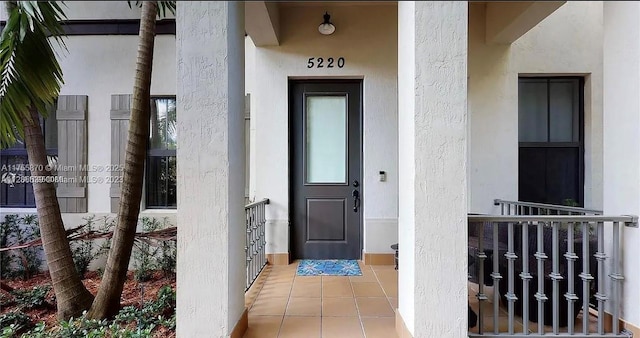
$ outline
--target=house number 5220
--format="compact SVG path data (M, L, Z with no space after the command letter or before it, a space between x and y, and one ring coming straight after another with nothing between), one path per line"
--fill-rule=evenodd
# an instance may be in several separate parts
M321 57L316 58L312 57L308 59L307 68L335 68L333 67L343 68L345 64L345 57L340 57L336 59L332 57L325 59Z

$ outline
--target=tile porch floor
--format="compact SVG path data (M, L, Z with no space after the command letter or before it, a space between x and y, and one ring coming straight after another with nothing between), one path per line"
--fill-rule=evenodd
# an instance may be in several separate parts
M305 338L309 337L388 338L397 337L395 331L395 314L394 310L397 306L397 274L392 265L366 266L359 261L363 276L296 276L297 263L286 266L268 265L245 296L245 304L249 310L249 327L244 338Z

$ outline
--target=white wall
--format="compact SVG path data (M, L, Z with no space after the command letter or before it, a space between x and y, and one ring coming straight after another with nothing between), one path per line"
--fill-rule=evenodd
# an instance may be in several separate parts
M467 337L467 274L464 268L467 264L467 151L467 93L468 7L466 2L444 1L440 2L399 2L399 88L400 154L399 158L401 190L399 220L400 233L399 246L399 312L411 334L416 337Z
M607 2L604 6L604 130L604 210L606 215L633 214L640 215L640 153L638 149L640 142L640 70L640 4L636 2ZM622 272L625 278L623 282L623 303L622 318L640 328L640 271L637 266L640 252L640 228L624 228L621 234L623 241L622 257L623 261ZM611 237L609 237L607 255L612 256ZM611 230L605 234L611 236Z
M111 94L132 94L138 36L72 36L67 39L66 44L69 50L60 60L64 75L65 83L61 91L61 95L88 95L88 165L105 165L110 163L111 157L109 144L111 139L110 120ZM175 95L176 90L175 39L174 35L158 35L155 42L151 95ZM107 172L89 172L88 177L104 177L105 183L88 184L88 211L105 213L110 211L109 185L105 178L111 174Z
M398 231L399 241L399 263L398 286L398 311L409 331L414 332L415 317L413 299L415 299L415 227L415 163L413 159L415 152L415 115L401 112L415 112L415 81L399 81L398 86L398 108L400 113L398 122L399 140L399 170L403 174L399 181L399 189L403 192L399 196L399 227ZM398 15L399 27L398 54L400 61L398 65L398 79L416 79L415 54L415 2L408 2L399 4ZM401 268L405 266L409 268Z
M484 4L471 4L469 55L469 105L471 122L470 131L471 135L470 148L471 212L490 213L499 211L491 204L494 198L517 200L518 192L518 75L585 75L585 207L602 208L602 7L602 1L580 2L575 1L566 3L510 46L486 45L484 41Z
M398 195L397 146L397 10L395 5L342 6L301 6L281 8L280 19L281 45L276 47L261 47L255 49L255 89L251 96L256 98L253 107L255 130L255 161L252 174L255 178L256 199L268 198L272 201L267 210L267 253L288 253L289 180L288 157L288 77L347 77L364 78L364 174L363 181L364 231L364 251L369 252L392 252L388 246L397 242L397 201ZM307 68L308 57L345 57L345 68ZM329 36L319 35L317 28L326 9L331 15L332 22L336 25L336 32ZM379 182L377 173L382 170L387 172L387 182Z
M61 89L61 95L88 95L88 165L104 166L110 164L111 159L110 148L111 137L110 114L112 94L132 94L138 39L137 35L121 36L71 36L64 38L68 51L60 50L58 59L63 71L64 84ZM174 35L156 35L151 90L151 95L176 95L176 48ZM125 2L96 2L68 2L63 7L69 19L139 19L139 8L130 9ZM67 228L71 228L83 223L83 218L93 215L101 217L105 215L116 216L110 213L109 183L100 183L88 184L88 213L63 214L63 219ZM171 224L176 225L176 210L144 210L144 204L139 217L167 218ZM36 209L14 208L3 208L0 212L0 217L13 213L36 213ZM101 177L106 180L110 173L106 172L89 172L89 181L96 177Z

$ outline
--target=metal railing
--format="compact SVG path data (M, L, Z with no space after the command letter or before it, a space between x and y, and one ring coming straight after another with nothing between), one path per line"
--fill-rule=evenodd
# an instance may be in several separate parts
M478 290L476 296L479 302L477 332L469 332L469 337L496 337L500 336L521 337L571 336L578 337L630 337L629 333L621 331L619 325L621 302L622 273L620 269L621 263L621 245L620 234L623 227L637 227L637 216L571 215L503 215L497 216L469 215L469 248L470 262L477 264ZM493 329L485 330L485 312L491 311L483 308L483 303L489 300L485 290L485 284L493 286ZM597 301L597 328L590 333L589 318L589 299L593 292ZM507 306L507 327L500 330L500 301ZM611 228L611 253L609 258L605 250L605 227ZM605 301L612 313L612 326L610 330L605 330ZM581 327L575 328L576 319L580 310L584 313ZM611 283L611 293L607 293L605 263ZM515 316L521 317L522 329L515 330Z
M499 199L495 199L493 204L500 207L501 215L602 215L603 211L599 210L568 206L548 204L528 202L503 200Z
M246 231L246 242L245 246L246 260L246 285L245 292L249 289L267 263L265 249L266 245L265 232L265 223L266 225L265 211L266 205L269 204L269 199L263 199L263 200L245 205Z

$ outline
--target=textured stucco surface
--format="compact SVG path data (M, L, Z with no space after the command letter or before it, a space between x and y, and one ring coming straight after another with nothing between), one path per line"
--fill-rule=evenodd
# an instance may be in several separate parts
M251 153L256 157L251 167L256 199L269 198L271 203L267 209L267 253L288 253L289 236L288 219L289 214L288 107L288 78L346 78L364 78L364 150L362 187L364 215L364 251L369 252L392 252L388 246L397 242L397 200L398 196L397 145L397 22L396 7L392 5L355 6L351 5L282 7L280 15L280 46L255 48L255 74L253 79L255 91L251 93L252 101L252 128L256 129ZM306 68L309 57L345 58L345 66L340 68ZM331 15L331 20L336 26L336 32L329 36L319 35L317 28L326 9ZM387 182L378 182L378 173L381 169L387 172ZM370 232L369 221L373 221L375 230Z
M181 113L178 119L178 133L181 139L177 149L178 165L178 221L181 225L178 235L177 335L181 337L227 337L244 311L244 300L244 209L244 5L238 2L180 2L178 6L177 35L177 87L178 109Z
M604 214L640 214L640 154L637 149L640 144L640 99L638 94L640 90L640 2L606 2L604 6L604 177ZM638 327L640 325L640 271L638 267L638 257L640 257L640 228L627 228L622 232L623 244L623 271L624 277L622 318ZM612 248L609 243L608 254Z
M412 255L413 259L401 259L399 270L399 310L409 330L415 337L466 337L467 267L466 241L467 237L467 49L468 7L466 2L399 2L399 70L400 178L401 196L399 210L400 246L403 256ZM438 304L436 312L432 304Z

